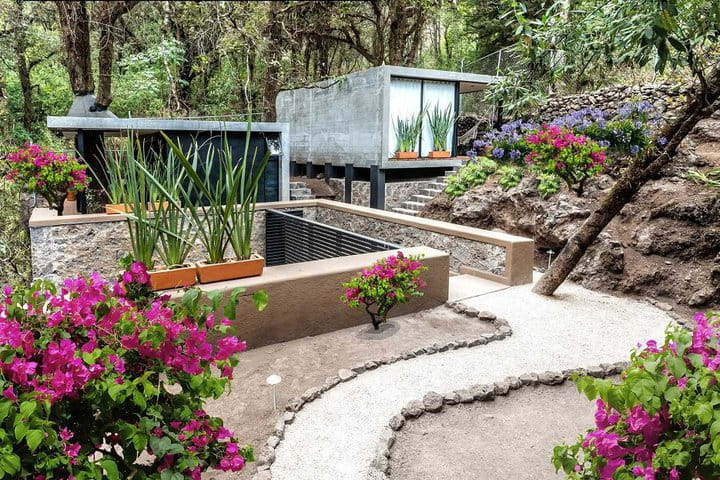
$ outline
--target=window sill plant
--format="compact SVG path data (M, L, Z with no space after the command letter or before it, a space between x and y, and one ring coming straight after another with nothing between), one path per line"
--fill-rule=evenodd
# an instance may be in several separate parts
M448 105L443 111L437 103L432 111L428 112L428 119L430 128L433 138L433 151L429 152L428 158L449 158L452 154L447 148L447 137L456 119L454 115L452 105Z
M416 147L419 136L422 129L422 120L424 115L424 111L418 115L414 115L407 119L397 118L393 126L397 141L397 146L395 158L400 160L415 159L419 157Z

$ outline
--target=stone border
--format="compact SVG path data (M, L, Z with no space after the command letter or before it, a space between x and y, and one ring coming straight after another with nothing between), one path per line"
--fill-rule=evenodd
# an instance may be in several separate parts
M467 389L456 390L443 395L433 391L426 393L421 400L413 400L401 409L400 413L393 415L383 430L376 448L375 457L371 464L371 468L379 479L389 480L391 449L395 443L396 435L408 422L416 419L427 413L442 413L445 406L450 406L478 402L491 401L498 397L508 395L511 390L517 390L523 387L542 385L554 386L562 384L567 379L574 374L587 375L598 378L603 378L621 373L629 367L629 362L622 361L611 364L604 363L597 366L565 370L561 372L548 371L541 373L531 373L522 375L518 377L506 377L503 381L490 384L476 384Z
M274 434L269 437L263 451L256 459L257 472L252 478L256 480L272 480L272 474L270 468L275 459L275 450L279 445L284 437L284 433L287 426L293 423L296 414L307 404L321 397L324 393L340 384L351 380L366 372L403 360L408 360L423 355L428 355L463 348L471 348L501 340L512 335L512 330L507 320L500 318L489 312L482 312L457 302L446 302L445 306L462 315L492 324L495 328L494 333L484 333L470 340L452 341L442 345L436 343L432 345L358 364L352 367L339 369L337 375L327 378L322 386L309 388L302 395L289 400L282 416L277 421L274 428Z

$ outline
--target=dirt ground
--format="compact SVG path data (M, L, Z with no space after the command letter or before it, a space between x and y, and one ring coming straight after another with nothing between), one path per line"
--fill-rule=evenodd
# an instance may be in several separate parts
M524 387L492 402L479 402L448 407L441 414L427 414L407 424L399 433L392 449L390 467L392 480L495 480L499 479L528 480L554 480L565 477L555 473L550 460L554 446L563 442L570 443L593 425L595 405L578 392L573 382L567 382L560 386Z
M358 364L437 343L441 344L456 340L472 340L480 334L493 331L494 327L488 323L457 314L444 306L414 314L397 317L391 321L396 327L379 335L373 334L371 325L350 328L314 337L305 338L246 351L240 355L240 362L235 371L231 392L208 406L208 412L223 418L226 425L237 434L242 442L251 444L260 453L277 420L282 414L288 399L300 395L310 388L321 386L326 378L337 374L338 369L351 367ZM282 382L277 388L278 412L273 412L271 387L266 384L266 378L273 373L282 376ZM215 475L219 479L247 479L257 469L253 464L239 474Z

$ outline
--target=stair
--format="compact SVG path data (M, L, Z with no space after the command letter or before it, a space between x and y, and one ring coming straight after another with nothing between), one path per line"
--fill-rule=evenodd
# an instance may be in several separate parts
M301 200L314 199L316 195L313 195L311 189L303 182L290 182L290 191L289 189L290 196L290 200Z
M439 194L443 192L447 185L447 181L450 176L455 173L456 169L454 167L453 171L447 171L444 176L438 177L433 181L428 182L422 190L420 194L413 194L410 199L403 202L400 207L394 207L392 210L396 212L408 215L417 216L425 207L432 200Z

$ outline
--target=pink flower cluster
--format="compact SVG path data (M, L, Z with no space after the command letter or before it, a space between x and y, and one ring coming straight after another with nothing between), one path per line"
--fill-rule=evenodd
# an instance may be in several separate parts
M362 269L360 276L364 279L370 281L374 279L380 279L391 280L397 277L410 273L413 277L412 281L415 288L425 288L425 281L410 272L416 272L423 268L423 264L419 261L415 259L406 257L401 251L396 255L392 255L375 263L374 265L366 269ZM348 302L355 300L365 304L369 299L362 295L360 287L352 285L345 288L345 298ZM392 289L385 293L391 298L396 297L396 292Z
M45 149L35 144L25 143L21 148L5 155L5 160L9 166L6 176L7 181L21 181L27 184L29 175L33 177L38 188L44 187L50 180L49 173L56 173L65 172L70 176L64 179L68 190L80 191L86 188L89 183L89 179L86 174L86 169L74 159L70 158L64 153L59 153Z
M549 146L558 151L573 149L581 149L594 143L584 135L578 135L567 129L554 125L549 126L545 125L542 129L527 136L526 141L530 144L536 146L544 145ZM589 151L590 160L587 164L587 169L604 166L605 162L605 151L601 149ZM525 163L532 164L536 163L541 155L537 149L528 153L525 157ZM556 155L557 160L555 163L556 168L561 169L565 167L565 162L561 161L562 156L559 151Z

